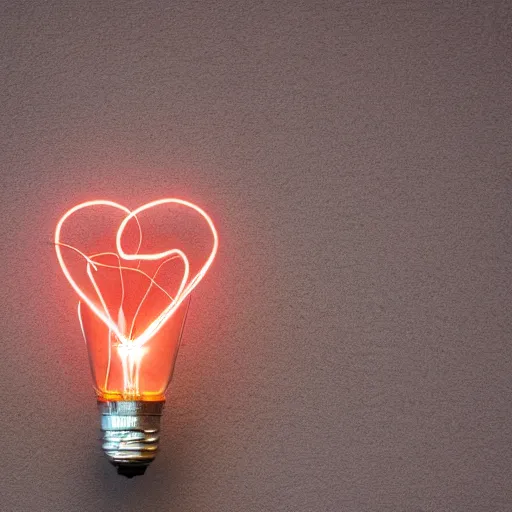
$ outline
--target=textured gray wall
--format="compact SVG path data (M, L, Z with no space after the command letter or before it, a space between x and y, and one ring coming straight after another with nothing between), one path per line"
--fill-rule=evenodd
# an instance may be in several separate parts
M0 510L49 512L150 511L404 511L512 511L512 467L511 220L511 2L221 1L3 1L1 5L1 292L0 324L2 328L0 445L1 449ZM50 240L57 217L76 201L105 196L132 206L165 195L185 196L212 213L220 229L222 251L195 297L165 414L163 450L145 476L130 481L117 476L100 454L97 413L85 350L75 316L75 299L56 264Z

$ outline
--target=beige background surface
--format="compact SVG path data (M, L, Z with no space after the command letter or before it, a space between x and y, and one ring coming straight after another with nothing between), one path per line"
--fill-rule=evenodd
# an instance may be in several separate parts
M0 217L0 324L2 328L0 443L1 449L0 510L7 512L194 511L332 511L475 512L512 510L512 413L510 141L511 17L510 2L223 1L5 1L1 2ZM130 481L117 476L100 452L97 414L86 354L75 316L75 298L56 265L50 240L57 218L69 205L94 197L108 197L132 206L165 195L185 196L206 208L218 223L222 245L216 264L195 295L165 414L162 452L144 477Z

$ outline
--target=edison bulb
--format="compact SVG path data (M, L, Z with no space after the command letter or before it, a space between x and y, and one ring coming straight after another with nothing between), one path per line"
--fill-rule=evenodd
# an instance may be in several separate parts
M102 446L105 454L120 474L130 477L142 474L155 456L159 445L160 420L165 400L165 391L171 379L190 301L190 294L202 279L214 260L218 246L218 236L212 220L203 210L189 202L174 197L151 202L132 211L112 201L100 200L84 202L68 210L58 222L55 234L55 248L58 261L65 276L79 298L78 309L79 322L87 348L100 412L103 435ZM181 241L181 233L189 234L189 229L181 227L182 233L171 229L167 237L156 234L155 226L175 227L177 216L190 215L206 229L208 248L206 256L196 255L205 248L195 232L187 243ZM73 231L65 228L79 226ZM70 240L63 233L68 233Z

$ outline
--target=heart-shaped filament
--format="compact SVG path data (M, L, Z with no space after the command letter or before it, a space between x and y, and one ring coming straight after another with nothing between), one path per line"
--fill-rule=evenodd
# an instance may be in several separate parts
M132 211L117 203L105 200L88 201L71 208L59 220L55 233L55 248L58 261L65 276L82 301L90 310L108 328L108 366L103 388L107 389L110 370L112 347L116 347L122 364L124 395L137 395L139 391L140 372L142 359L148 350L148 343L156 336L202 279L211 265L216 254L218 245L218 236L211 218L199 207L187 201L174 198L167 198L148 203ZM195 275L191 276L189 258L182 250L175 248L153 253L140 253L143 235L141 225L137 216L150 209L171 204L185 207L198 214L206 222L213 237L212 249L206 260ZM97 207L108 207L121 211L124 216L112 241L112 251L87 253L83 250L60 240L63 225L78 211ZM79 286L65 262L61 248L68 248L83 259L86 273L92 293L92 298ZM147 304L148 298L153 291L158 291L168 301L166 306L157 314L141 332L137 332L136 326L141 309ZM108 304L97 278L103 272L114 271L119 273L120 295L119 305L115 311ZM140 279L144 282L144 293L137 297L138 303L129 322L126 317L125 300L131 291L125 284L125 275ZM177 263L182 267L182 274L177 287L173 293L169 293L158 281L161 270ZM123 247L123 239L128 223L133 219L138 227L139 240L135 251L127 252ZM146 262L152 262L158 266L150 274L140 267ZM79 304L79 315L83 330L81 306ZM114 258L114 263L105 261ZM145 234L144 239L151 239ZM135 263L136 267L128 266Z

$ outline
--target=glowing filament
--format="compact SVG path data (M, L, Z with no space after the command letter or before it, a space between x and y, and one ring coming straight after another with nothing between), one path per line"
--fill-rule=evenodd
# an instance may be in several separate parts
M54 239L57 258L65 276L79 297L108 328L108 364L105 380L105 389L108 388L112 347L116 347L122 368L125 395L138 395L140 391L140 373L141 363L148 349L145 345L158 333L204 276L215 258L218 246L218 235L211 219L202 209L191 203L177 198L168 198L151 202L132 211L127 208L112 201L100 200L84 202L70 209L62 216L57 225ZM191 277L189 260L184 252L178 249L170 249L157 253L139 253L142 241L142 233L137 214L163 204L177 204L191 209L200 215L206 222L213 236L213 243L211 251L206 261L197 273ZM63 224L77 211L95 206L108 206L122 211L125 215L116 233L115 242L116 252L106 252L87 255L78 249L61 241L61 232ZM119 270L121 285L121 300L115 319L109 310L94 275L100 267ZM142 306L153 287L157 288L167 296L169 303L163 310L137 337L133 337L135 322ZM135 272L147 279L148 286L136 309L129 325L123 307L126 291L122 272ZM80 287L73 278L64 261L61 250L62 247L70 249L84 258L86 265L86 273L97 300L92 300ZM183 276L176 292L173 297L156 282L157 274L166 263L175 259L180 261L183 266ZM139 243L135 252L127 253L123 248L122 239L127 225L132 218L136 221L139 231ZM151 276L139 268L142 261L160 261L159 265ZM97 260L104 256L113 256L117 258L117 265L108 265ZM122 261L138 262L137 268L123 266ZM78 311L83 334L84 332L80 303Z

